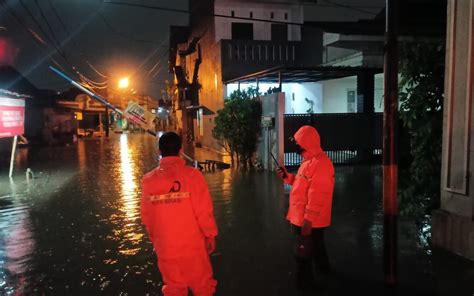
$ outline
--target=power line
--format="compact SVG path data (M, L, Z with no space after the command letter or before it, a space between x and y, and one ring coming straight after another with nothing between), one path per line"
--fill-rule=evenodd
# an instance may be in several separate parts
M48 29L54 42L55 42L57 47L60 47L60 43L55 33L47 19L41 6L40 5L38 0L35 0L35 3L42 18L44 22L45 22ZM64 55L66 55L65 52Z
M147 43L157 43L154 41L142 39L138 39L131 36L123 33L116 29L115 29L113 25L111 25L104 15L99 12L97 14L102 20L108 29L123 38L134 41L138 42Z
M57 19L68 36L71 36L71 33L62 19L59 13L51 1L52 0L48 0L48 3L51 10ZM82 51L79 51L79 55L85 57L85 62L95 73L104 78L107 78L107 76L98 70L85 56ZM75 48L79 48L74 39L75 38L71 38L71 42L72 41Z
M86 61L87 65L95 72L100 76L104 78L105 78L109 77L107 76L106 75L102 73L98 70L87 60Z
M147 9L163 11L180 13L187 14L193 13L189 10L170 8L169 7L155 6L148 5L123 2L107 1L106 4L120 5L125 6L142 8ZM205 14L195 14L202 16L210 16L214 17L234 19L241 20L246 20L256 22L264 22L269 23L291 25L300 26L304 26L304 23L288 22L279 21L273 20L252 18L248 17L242 17L227 15L211 13ZM362 9L352 6L329 1L321 0L332 6L350 9L355 11L373 15L377 15L378 14L368 10Z
M298 6L302 5L303 6L309 6L330 7L334 7L334 5L326 4L322 4L318 2L316 0L312 2L310 1L297 1L299 2L292 1L294 2L286 1L258 1L258 3L275 4ZM385 7L386 6L381 6L361 5L351 5L352 8L358 8L377 9L381 9Z
M65 24L60 16L60 15L52 3L51 0L48 0L48 3L50 8L53 12L53 13L58 20L61 25L68 35L70 35L70 33ZM73 41L74 43L74 40Z
M4 10L8 11L21 26L33 37L33 39L40 43L47 48L48 45L41 37L40 35L26 25L20 17L10 8L6 2L5 2L2 7ZM59 52L58 48L55 46L54 50L59 53L61 57L63 57L66 62L75 73L79 75L79 76L83 82L85 81L89 84L96 84L101 85L105 83L96 82L89 79L77 70L75 66L71 64L67 58ZM50 56L51 53L46 54L51 61L51 62L57 66L64 71L64 67L60 63ZM36 24L40 27L39 23Z
M45 47L48 47L48 45L41 37L41 36L32 29L27 26L20 16L16 14L14 10L10 8L7 2L0 2L1 7L4 11L8 12L12 15L14 19L24 30L30 34L32 38L37 42L33 43L38 46L42 51L44 48L35 43L38 42ZM61 55L61 54L57 47L55 47L55 51L60 54L75 73L80 77L82 84L90 88L102 89L106 87L106 82L97 82L92 80L88 78L77 70L75 66L70 63L65 56ZM47 50L46 58L49 58L51 62L57 66L62 70L65 71L63 66L52 57L51 56L53 52ZM29 73L33 69L37 67L44 59L38 63L27 71ZM36 23L40 28L47 37L47 34L45 34L37 20L33 18ZM29 11L30 16L32 16L31 11L26 8L25 10ZM25 7L23 3L22 2L22 6Z
M57 53L63 57L65 59L66 59L64 54L61 52L60 48L58 48L52 39L46 32L43 27L35 17L29 8L24 4L23 0L19 0L19 2L20 4L30 17L32 21L36 24L38 28L44 36L48 41L48 42L53 44L53 46ZM7 4L8 5L6 1L5 4Z
M97 82L89 78L77 70L77 68L71 63L67 57L65 51L61 54L66 61L71 67L80 77L83 82L85 81L89 84L91 84L95 86L102 86L107 84L107 81L101 82ZM43 10L39 4L38 0L35 0L35 3L38 8L38 9L43 20L46 24L50 32L54 42L56 43L55 48L59 49L57 48L61 45L60 44L45 14ZM90 65L90 62L86 64ZM96 73L97 71L93 68ZM24 5L25 9L28 9L25 7Z
M343 4L327 0L320 0L323 2L327 3L336 7L340 7L363 13L368 14L375 15L379 14L365 9L355 7L353 6Z
M156 10L163 11L182 13L187 14L191 14L191 11L189 10L178 9L147 5L130 3L123 2L119 2L107 1L106 4L120 5L125 6ZM241 17L227 15L208 13L210 14L197 14L203 16L210 16L215 17L235 19L242 20L247 20L259 22L263 22L280 24L293 25L301 26L304 24L300 23L290 22L285 22L272 20Z
M148 61L149 60L157 53L159 58L157 62L154 65L148 72L148 76L150 76L153 72L155 68L159 65L161 61L160 57L161 57L167 53L167 49L163 46L166 41L166 39L164 39L156 49L144 60L140 66L137 71L141 69ZM191 8L192 9L196 9L200 6L201 6L203 2L199 2L195 2ZM172 39L170 38L173 37L176 32L172 32L168 39ZM160 50L163 50L163 53L159 53ZM152 76L155 77L157 73L154 73L156 74ZM159 71L162 68L160 67Z

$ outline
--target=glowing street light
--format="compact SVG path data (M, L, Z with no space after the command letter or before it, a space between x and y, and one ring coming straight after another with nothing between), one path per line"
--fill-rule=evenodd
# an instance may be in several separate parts
M127 77L120 79L118 85L119 88L124 89L122 88L127 88L129 85L129 78Z

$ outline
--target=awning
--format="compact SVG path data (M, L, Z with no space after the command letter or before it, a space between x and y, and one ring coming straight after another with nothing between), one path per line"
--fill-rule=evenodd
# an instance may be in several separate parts
M300 67L291 67L279 66L281 67L276 67L224 81L224 84L253 82L257 81L265 83L293 83L316 82L326 80L335 79L358 75L364 73L382 73L384 69L380 68L359 67L337 66Z

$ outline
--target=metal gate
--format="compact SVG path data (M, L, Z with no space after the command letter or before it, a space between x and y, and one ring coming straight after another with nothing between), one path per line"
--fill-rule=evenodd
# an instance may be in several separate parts
M331 113L329 114L285 114L284 119L284 157L286 166L298 166L301 162L301 156L296 153L296 145L287 139L292 136L302 125L310 125L315 127L319 132L321 139L321 146L335 164L377 163L381 163L382 147L382 127L383 113L377 113L370 114L360 113Z

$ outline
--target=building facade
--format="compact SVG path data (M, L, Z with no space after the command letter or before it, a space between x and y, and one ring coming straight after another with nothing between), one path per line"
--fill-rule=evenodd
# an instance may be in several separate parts
M436 212L433 217L433 243L460 255L474 260L474 180L471 176L471 172L474 165L474 153L471 143L474 125L471 119L473 106L472 101L473 97L474 71L474 1L448 0L447 40L446 45L446 65L444 111L442 168L441 185L441 209Z
M170 45L172 53L170 58L180 91L181 100L187 100L187 120L183 120L182 108L178 108L177 117L178 121L185 121L191 131L194 142L213 149L220 150L220 145L211 137L217 111L223 107L228 91L223 81L258 71L284 65L295 66L320 64L322 56L321 49L322 33L302 29L298 24L302 24L304 19L303 6L296 1L288 1L283 4L267 2L215 0L217 1L190 1L191 14L189 30L185 39L171 37L172 41ZM193 82L198 81L198 99L191 93ZM305 34L312 37L303 42Z

